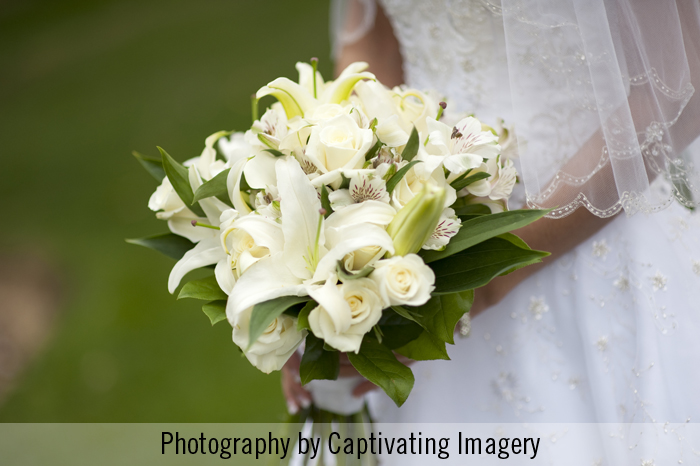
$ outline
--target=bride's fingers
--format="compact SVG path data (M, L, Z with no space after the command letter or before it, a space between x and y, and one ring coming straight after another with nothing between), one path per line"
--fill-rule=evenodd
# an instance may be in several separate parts
M288 410L291 414L295 414L299 409L308 407L312 400L311 394L302 387L299 377L299 369L300 357L296 352L285 365L282 369L282 387L285 398L287 402Z
M352 394L356 397L360 397L369 392L378 388L378 387L371 382L367 381L363 381L354 388Z

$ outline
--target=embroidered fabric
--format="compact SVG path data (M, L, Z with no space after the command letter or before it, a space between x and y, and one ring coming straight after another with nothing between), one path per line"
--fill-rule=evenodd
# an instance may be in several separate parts
M668 206L675 199L688 208L698 205L700 198L696 160L700 152L685 150L700 134L700 100L693 85L700 81L700 6L697 1L569 0L381 0L401 46L406 84L415 87L433 89L448 98L448 113L474 113L491 125L500 117L515 126L525 200L530 207L553 208L550 217L564 217L582 206L598 216L609 217L624 209L627 214L655 212ZM372 27L376 6L372 0L359 0L366 8L360 24L342 27L343 1L335 2L334 50L358 39ZM650 186L658 177L666 180L673 188L662 195Z

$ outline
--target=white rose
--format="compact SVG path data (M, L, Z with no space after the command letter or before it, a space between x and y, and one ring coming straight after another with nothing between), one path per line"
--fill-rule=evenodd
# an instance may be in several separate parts
M311 290L310 294L320 305L309 313L309 324L314 335L325 340L332 347L344 352L359 352L363 336L373 328L380 320L382 313L383 305L375 282L367 278L350 280L343 284L336 284L336 277L332 276L325 285L315 290Z
M342 114L330 119L322 121L312 128L305 154L313 165L329 179L326 183L340 179L340 172L344 170L361 169L365 161L364 156L374 143L374 133L369 129L361 129L353 118L346 114Z
M429 300L434 289L435 275L431 268L425 264L417 254L409 254L403 257L397 256L375 262L375 269L370 276L377 284L381 296L384 301L385 306L400 305L421 306Z
M306 336L306 331L297 331L297 319L283 314L274 320L252 346L248 350L250 320L253 308L249 308L236 316L233 325L233 341L240 347L251 364L265 373L280 370L298 347Z

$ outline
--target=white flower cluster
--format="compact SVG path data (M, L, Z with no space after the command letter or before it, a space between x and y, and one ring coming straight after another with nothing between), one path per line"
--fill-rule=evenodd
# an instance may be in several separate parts
M168 287L173 293L189 270L215 264L215 276L220 287L228 296L226 315L233 328L233 339L253 364L265 373L280 369L306 336L307 329L298 329L296 317L281 313L251 345L249 329L254 306L284 296L309 296L315 306L308 314L308 329L337 351L358 352L364 335L378 323L384 309L393 306L420 306L430 299L436 276L417 253L422 249L444 249L461 226L455 207L481 203L496 213L507 209L507 201L517 177L511 161L500 162L499 134L470 115L450 127L439 120L445 105L427 93L401 87L388 89L376 80L363 63L352 64L334 81L326 81L308 64L298 63L299 83L280 77L258 91L257 99L270 94L278 99L246 133L216 133L207 139L202 155L185 163L192 192L227 169L227 199L213 196L199 200L200 215L195 214L178 196L167 176L151 198L148 206L167 222L171 231L196 243L173 268ZM216 141L223 160L217 158Z

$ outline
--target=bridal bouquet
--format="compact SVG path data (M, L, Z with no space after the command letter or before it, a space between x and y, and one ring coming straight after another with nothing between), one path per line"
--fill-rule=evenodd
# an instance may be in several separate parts
M177 296L204 300L203 310L213 324L227 319L233 329L233 340L251 363L266 374L280 369L295 351L303 348L300 372L302 382L338 378L341 351L362 376L379 386L398 405L405 403L414 383L412 371L395 357L396 353L414 360L449 359L445 344L454 344L454 331L473 303L474 290L500 275L540 261L547 253L532 250L511 232L543 216L547 211L522 210L508 211L507 202L517 177L512 161L500 158L507 132L488 127L471 115L447 125L443 111L446 105L429 94L404 87L389 89L378 82L365 63L353 63L334 81L324 81L313 64L298 63L299 82L280 77L261 88L253 98L253 124L246 132L217 132L206 139L202 155L180 163L160 147L161 158L133 154L160 183L148 204L159 219L166 220L171 233L130 240L177 258L168 280L169 292L174 293L189 272L202 268L214 271L208 277L187 282ZM270 95L277 100L258 118L258 100Z

